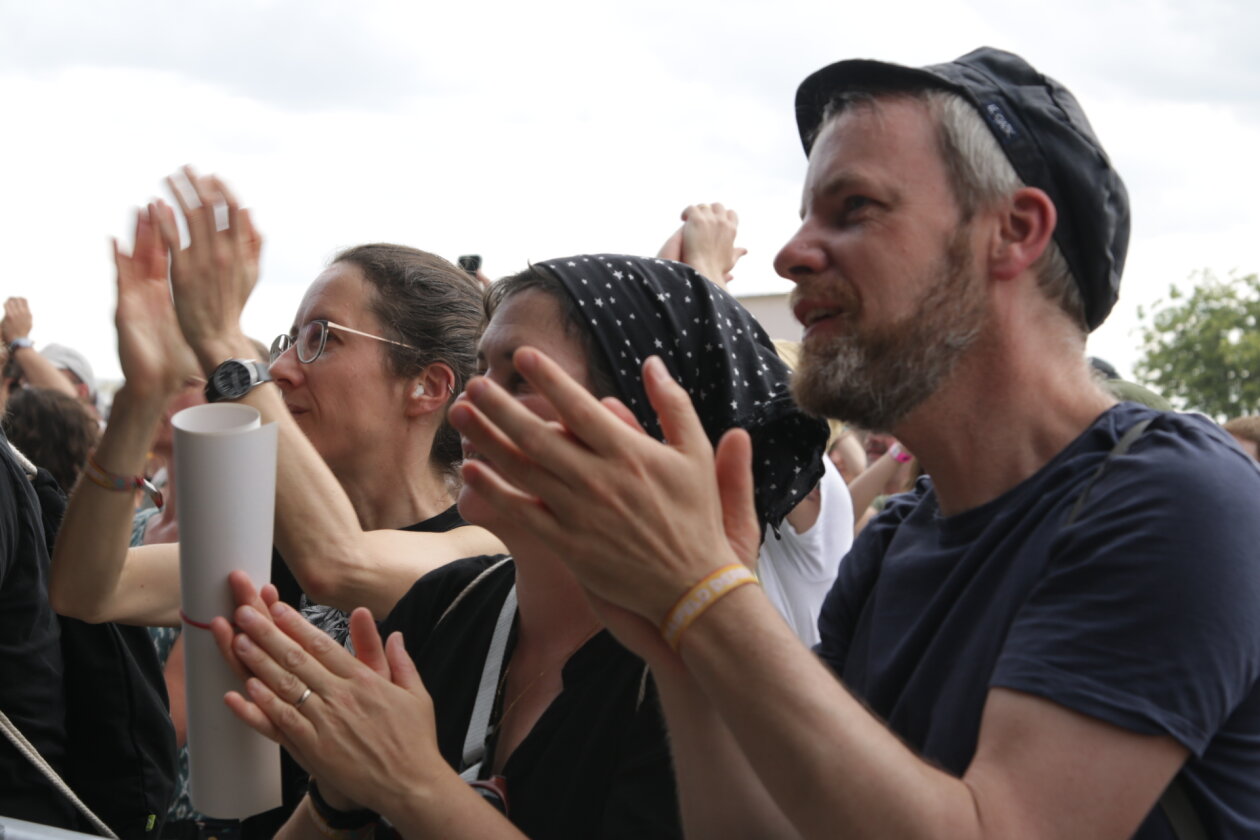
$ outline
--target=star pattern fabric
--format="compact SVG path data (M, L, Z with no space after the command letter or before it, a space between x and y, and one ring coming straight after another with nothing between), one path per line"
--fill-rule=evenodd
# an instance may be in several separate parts
M574 298L616 378L622 399L649 433L661 440L661 428L648 401L642 380L642 363L653 354L662 358L674 379L688 391L710 440L715 443L725 431L737 425L749 431L753 444L756 507L762 527L776 527L819 481L823 471L821 459L828 435L826 423L801 412L789 393L790 371L757 321L731 296L686 265L668 260L604 254L570 257L537 264L554 274Z

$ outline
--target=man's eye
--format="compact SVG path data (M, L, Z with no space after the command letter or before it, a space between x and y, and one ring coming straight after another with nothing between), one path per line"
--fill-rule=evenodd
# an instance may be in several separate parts
M873 203L870 198L862 195L853 195L847 197L844 202L845 211L848 213L859 211L869 206Z

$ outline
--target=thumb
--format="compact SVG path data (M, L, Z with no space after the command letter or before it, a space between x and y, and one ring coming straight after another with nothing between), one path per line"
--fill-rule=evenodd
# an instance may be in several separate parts
M385 646L385 654L391 673L391 679L394 684L410 691L418 689L422 692L426 691L414 663L406 650L401 632L396 631L389 636Z
M741 561L755 569L760 541L760 528L755 510L751 438L745 430L736 428L726 432L718 443L715 456L715 468L723 519L723 525L728 541Z
M349 620L350 637L352 641L356 658L383 677L390 678L390 666L372 615L366 608L359 607L353 611Z
M686 390L674 380L664 362L657 356L650 356L643 365L643 380L649 401L658 418L663 435L669 445L686 453L699 452L711 452L710 442Z

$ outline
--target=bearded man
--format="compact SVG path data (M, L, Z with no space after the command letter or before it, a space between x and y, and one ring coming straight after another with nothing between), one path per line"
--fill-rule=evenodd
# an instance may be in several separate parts
M473 383L452 418L487 459L464 470L472 491L513 510L559 548L621 639L650 663L667 714L688 835L705 837L1087 838L1250 837L1260 833L1260 508L1260 473L1207 419L1119 403L1096 385L1086 366L1084 340L1115 304L1128 238L1128 196L1074 97L1015 55L985 48L946 64L914 69L869 61L842 61L808 77L797 93L797 120L809 158L800 229L775 260L778 272L796 283L792 307L806 329L795 395L810 410L896 434L931 475L890 505L856 540L823 609L817 658L798 644L738 562L755 553L757 531L748 527L748 437L735 430L710 454L686 399L658 361L643 371L669 446L636 435L533 350L518 351L515 367L558 411L568 429L544 426L487 383Z

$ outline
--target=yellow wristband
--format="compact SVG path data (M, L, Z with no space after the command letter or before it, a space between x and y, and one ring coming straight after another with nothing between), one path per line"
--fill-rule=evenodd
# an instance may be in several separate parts
M735 563L723 567L711 573L693 586L679 599L667 615L660 628L662 634L673 650L677 651L682 634L689 626L715 603L730 592L746 584L758 582L756 575L743 564Z

